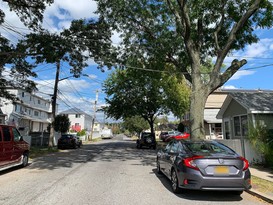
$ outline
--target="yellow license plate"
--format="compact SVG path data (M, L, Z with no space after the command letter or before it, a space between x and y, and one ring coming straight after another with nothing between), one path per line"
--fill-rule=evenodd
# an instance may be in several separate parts
M229 168L226 166L218 166L214 168L214 173L217 174L228 174L229 172Z

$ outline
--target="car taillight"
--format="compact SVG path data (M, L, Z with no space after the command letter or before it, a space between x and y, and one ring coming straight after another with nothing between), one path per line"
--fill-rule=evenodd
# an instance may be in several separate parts
M244 171L248 169L249 168L249 164L248 160L243 157L239 157L243 162L244 163L243 170Z
M195 162L196 158L197 159L203 158L203 156L195 156L191 157L183 159L183 162L186 167L191 168L197 170L199 170L199 168L198 168L196 163Z

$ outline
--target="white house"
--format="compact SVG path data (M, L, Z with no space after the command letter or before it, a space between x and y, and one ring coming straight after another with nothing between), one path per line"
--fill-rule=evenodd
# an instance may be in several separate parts
M71 109L64 111L58 114L60 114L67 115L70 121L71 125L70 130L79 131L83 130L83 129L90 133L92 125L92 120L93 118L89 115L81 110L77 108L71 108Z
M21 89L7 89L10 93L15 95L19 100L13 103L12 101L4 98L0 98L0 103L2 114L2 124L9 124L16 125L19 129L23 130L25 135L28 135L29 132L42 132L46 130L48 126L51 121L51 101L43 98L34 94L29 93Z

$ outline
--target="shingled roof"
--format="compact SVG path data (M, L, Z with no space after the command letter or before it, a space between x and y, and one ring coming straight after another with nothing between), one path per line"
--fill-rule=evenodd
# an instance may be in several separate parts
M79 109L74 107L74 108L69 109L60 113L61 114L87 114L85 112Z
M222 107L217 115L218 119L222 118L223 115L229 104L233 99L246 109L248 113L273 113L273 92L271 91L263 91L249 92L245 91L247 92L230 92L228 96L224 102Z
M236 92L232 93L230 93L230 96L250 112L254 111L261 112L273 111L273 92Z

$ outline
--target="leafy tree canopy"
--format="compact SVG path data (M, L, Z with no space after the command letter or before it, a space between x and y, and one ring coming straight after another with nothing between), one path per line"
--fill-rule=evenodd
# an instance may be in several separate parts
M150 68L159 66L164 69L162 64L145 63L146 69L138 69L141 63L136 60L131 60L130 64L137 66L126 69L118 69L110 75L110 77L104 82L104 90L107 96L106 101L110 106L105 109L108 116L118 119L124 119L137 116L140 116L149 123L151 130L153 130L153 125L158 115L165 114L172 110L181 116L185 109L188 105L189 99L188 93L182 90L189 90L187 86L184 84L182 79L178 79L174 76L177 74L171 75L167 75L162 71L158 72ZM179 102L176 106L172 106L172 101ZM176 107L181 106L180 109Z
M70 123L69 119L67 115L57 115L55 118L54 122L53 123L54 130L58 132L65 133L69 130L70 124Z
M144 120L141 116L132 116L134 117L129 117L124 119L123 124L122 124L125 129L126 129L131 133L138 133L138 134L143 131L149 129L150 126L149 126L148 122Z
M9 40L2 35L0 35L0 91L0 97L5 97L9 99L16 100L15 96L7 92L5 88L10 87L19 87L24 89L28 92L32 90L35 86L33 82L27 79L29 76L36 77L36 74L32 71L33 65L29 64L26 60L26 56L24 53L20 53L16 50L16 46L11 44ZM29 28L34 30L38 30L40 28L40 24L43 18L43 13L47 5L53 3L53 0L37 0L33 1L21 0L13 1L7 0L3 0L9 7L11 11L15 12L19 17L22 22ZM6 29L11 29L5 26L5 15L4 11L0 7L0 25ZM12 66L10 71L5 69L5 64L11 64Z

